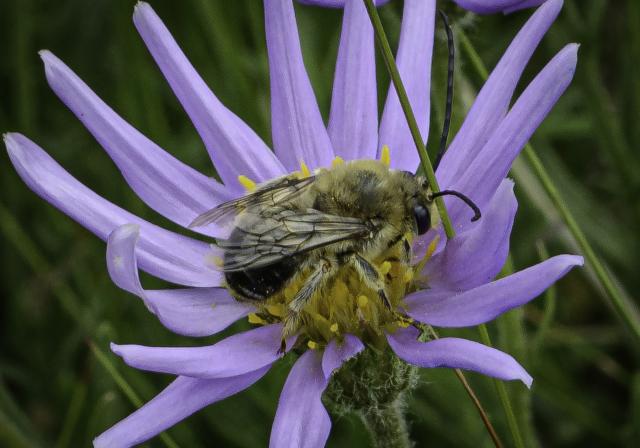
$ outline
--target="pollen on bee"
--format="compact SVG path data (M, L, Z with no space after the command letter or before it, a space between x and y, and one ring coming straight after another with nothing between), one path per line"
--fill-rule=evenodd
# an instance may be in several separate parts
M246 192L250 192L256 189L257 184L254 181L243 175L239 175L238 178L239 183L248 191Z
M307 345L310 349L314 350L318 348L318 344L315 342L311 340L310 339L307 343Z
M390 149L388 145L383 145L381 151L380 156L380 160L384 165L389 166L391 162Z
M301 160L300 163L300 178L306 178L310 176L312 174L311 173L308 167L305 163L305 162Z
M360 295L359 297L358 295L357 301L358 307L363 308L365 308L368 304L368 298L364 295Z
M333 323L330 327L330 331L333 333L337 333L339 329L339 325L337 323Z
M407 269L404 274L403 277L403 279L404 283L408 283L412 281L414 277L414 273L411 269Z

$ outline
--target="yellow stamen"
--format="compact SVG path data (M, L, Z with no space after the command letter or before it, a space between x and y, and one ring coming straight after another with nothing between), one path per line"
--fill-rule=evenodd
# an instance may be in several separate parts
M340 165L344 164L344 160L339 156L337 156L333 159L332 164L332 168L335 168Z
M339 328L338 324L336 323L335 323L330 326L330 331L333 333L337 333Z
M392 267L391 262L387 261L385 261L380 265L379 270L382 275L384 275L388 274Z
M430 258L433 253L434 253L436 249L440 238L438 234L431 242L428 247L427 252L427 257Z
M254 313L252 313L248 315L248 319L249 323L254 324L265 324L266 322L260 317L256 314Z
M300 168L301 178L306 178L310 176L312 174L311 173L308 167L305 163L304 161L300 161L300 165L301 169Z
M266 306L267 311L272 315L278 317L283 317L285 314L285 308L283 304L279 303L280 304L271 304Z
M391 160L390 154L390 150L388 145L383 145L380 156L380 161L387 166L390 166Z
M243 175L239 175L238 178L239 183L249 192L253 191L256 187L256 183L254 181Z
M315 342L311 340L310 339L307 343L307 345L310 349L314 350L318 348L318 344Z
M363 308L365 308L366 307L368 303L368 299L366 296L362 295L360 295L357 299L357 301L358 307Z

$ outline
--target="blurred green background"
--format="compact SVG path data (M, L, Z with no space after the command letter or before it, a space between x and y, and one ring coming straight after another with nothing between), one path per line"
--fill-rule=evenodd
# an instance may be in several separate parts
M29 191L12 169L5 151L0 152L1 179L0 216L2 271L0 313L0 447L88 447L92 438L134 410L137 400L148 401L171 380L166 376L142 373L127 367L107 349L109 341L155 345L202 345L218 339L191 340L166 331L137 299L113 286L106 271L103 243ZM185 162L209 174L214 173L200 139L144 47L131 22L134 0L1 0L0 11L0 131L20 131L33 139L75 176L106 198L147 219L177 229L143 204L128 187L106 154L47 86L37 50L49 48L81 76L107 103L152 139ZM578 71L571 87L536 133L533 144L594 247L632 301L639 287L640 141L640 1L566 0L564 10L536 53L522 81L521 89L566 42L581 42ZM640 440L640 383L638 349L607 305L588 268L574 271L544 296L488 325L495 345L519 359L536 379L530 393L520 384L507 384L526 446L631 446ZM268 73L261 1L255 0L151 0L152 5L217 96L270 143ZM167 432L170 438L152 440L148 446L266 447L279 393L289 367L284 361L250 390L203 410ZM450 370L422 370L422 383L409 401L408 414L416 446L493 446L468 397ZM516 270L538 262L546 249L550 255L578 251L573 240L525 161L519 159L513 170L520 206L512 241L512 261ZM327 116L342 12L296 6L305 59L322 111ZM463 28L487 65L492 68L531 10L507 16L479 17L465 14L444 0L455 29ZM463 51L458 51L454 132L482 83ZM492 380L470 372L468 376L506 446L514 444ZM434 68L432 130L441 126L447 46L439 29ZM358 418L335 419L328 446L368 446L367 436ZM395 43L401 18L401 1L395 0L380 12ZM446 333L479 340L477 328ZM156 280L143 276L144 285L159 285ZM379 63L380 80L385 87L387 79ZM247 325L239 322L229 333Z

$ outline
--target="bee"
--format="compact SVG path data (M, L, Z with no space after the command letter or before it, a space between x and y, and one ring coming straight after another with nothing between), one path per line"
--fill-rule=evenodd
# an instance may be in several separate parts
M281 351L285 350L285 339L298 330L301 314L306 306L336 279L354 277L344 272L354 273L359 286L373 292L391 314L397 313L392 309L404 295L404 286L400 289L376 267L383 261L396 262L400 272L411 270L412 249L411 242L414 236L424 234L435 225L434 200L439 196L452 195L460 199L474 211L473 222L482 217L479 209L465 194L452 190L432 192L426 178L407 171L390 169L388 164L374 160L357 160L339 164L330 169L320 169L310 176L287 175L261 185L254 191L238 199L223 203L197 217L189 227L202 226L212 223L223 224L233 217L229 238L215 242L223 253L220 270L224 273L227 287L238 300L264 304L273 300L286 303ZM435 168L444 155L450 125L453 93L454 48L452 32L445 14L440 11L447 35L449 55L445 117ZM296 285L293 296L289 298L284 291Z
M375 160L358 160L338 165L331 169L320 169L312 176L301 178L294 174L285 176L261 185L254 191L238 199L226 202L196 218L190 226L200 226L212 223L222 224L232 216L233 224L229 237L215 243L223 252L223 260L219 269L224 273L227 287L238 300L264 303L281 293L288 285L302 284L288 304L282 340L295 333L304 307L341 273L351 270L365 287L374 292L387 309L391 310L393 301L383 277L372 261L386 258L384 254L394 254L393 261L409 267L412 257L411 240L413 236L425 234L431 227L435 194L430 193L426 179L408 172L391 169L383 162ZM458 194L449 191L437 194Z

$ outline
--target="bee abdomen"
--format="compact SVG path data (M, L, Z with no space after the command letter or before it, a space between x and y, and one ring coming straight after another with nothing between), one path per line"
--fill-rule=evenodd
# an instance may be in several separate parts
M294 275L298 262L297 257L290 257L273 264L258 268L248 269L241 271L227 272L225 275L226 283L230 289L243 299L259 301L264 300L282 290L287 281Z

